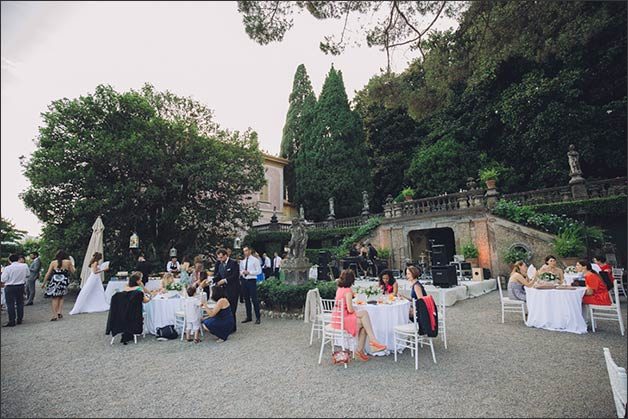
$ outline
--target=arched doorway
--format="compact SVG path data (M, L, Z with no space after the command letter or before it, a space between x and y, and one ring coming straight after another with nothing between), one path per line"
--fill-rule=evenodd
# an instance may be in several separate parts
M413 230L408 233L408 240L412 262L418 264L431 264L429 258L433 255L432 250L442 251L443 264L449 264L453 259L454 254L456 254L454 230L451 228L448 227L444 228L436 228L420 230Z

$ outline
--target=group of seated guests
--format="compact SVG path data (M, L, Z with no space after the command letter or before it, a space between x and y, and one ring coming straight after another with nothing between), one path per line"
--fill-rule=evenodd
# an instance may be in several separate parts
M198 296L198 290L204 286L206 280L196 280L186 287L186 292L188 296L183 303L186 315L185 336L188 342L194 341L196 343L200 342L199 335L200 327L217 337L217 342L224 342L234 329L235 323L227 297L225 286L212 286L210 290L211 298L215 303L212 308L207 304L205 299ZM137 271L130 275L128 283L123 292L131 292L138 291L143 293L143 303L148 303L152 297L164 291L168 285L174 282L174 276L170 273L164 274L160 288L151 292L146 289L142 280L143 274ZM202 321L200 308L202 308L207 318Z
M593 264L584 260L577 262L575 266L577 272L582 274L583 281L574 281L573 285L582 285L586 287L585 295L583 297L583 304L604 305L612 305L609 293L610 287L613 283L612 266L606 263L606 259L600 255L594 259ZM533 278L528 278L528 268L524 261L517 261L514 265L508 283L508 294L509 298L516 300L526 301L526 287L532 287L539 282L541 274L545 272L549 272L556 275L558 285L564 284L564 275L563 270L557 267L557 259L551 255L546 257L545 263L536 273Z

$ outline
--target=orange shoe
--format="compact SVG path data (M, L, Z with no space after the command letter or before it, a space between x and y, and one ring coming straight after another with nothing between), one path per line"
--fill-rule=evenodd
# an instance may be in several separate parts
M372 352L378 352L383 351L387 349L387 346L379 343L375 341L369 341L370 348L374 351Z
M370 359L363 351L357 350L355 352L358 359L365 362L369 360Z

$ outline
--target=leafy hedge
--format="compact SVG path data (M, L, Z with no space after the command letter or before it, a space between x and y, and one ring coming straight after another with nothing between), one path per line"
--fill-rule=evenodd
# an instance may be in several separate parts
M578 217L583 209L588 215L598 217L606 217L610 215L625 215L627 212L627 197L625 196L618 196L566 202L549 204L542 204L530 206L531 209L540 213L561 214L570 217Z
M522 205L518 202L499 200L491 212L496 215L507 219L514 222L528 226L553 234L557 234L561 231L572 227L578 224L577 221L564 215L559 215L548 213L539 213L530 206Z
M322 298L327 299L334 299L337 287L335 281L325 282L319 282L309 281L302 285L291 285L287 284L281 279L272 278L261 282L258 286L258 292L259 300L263 302L266 308L270 309L286 311L293 309L300 309L304 307L308 291L314 288L318 288Z
M354 243L359 241L371 234L381 223L381 217L374 217L369 219L366 223L359 227L355 231L352 235L344 238L341 243L336 249L335 254L339 257L343 257L347 255L351 247Z

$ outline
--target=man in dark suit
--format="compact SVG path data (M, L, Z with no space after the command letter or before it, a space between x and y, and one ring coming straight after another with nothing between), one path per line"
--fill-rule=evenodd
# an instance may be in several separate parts
M226 249L222 248L217 251L216 255L219 261L215 269L215 275L213 279L214 285L219 286L226 287L227 298L231 307L234 319L234 333L236 330L236 314L240 290L240 273L239 264L234 260L229 257Z

